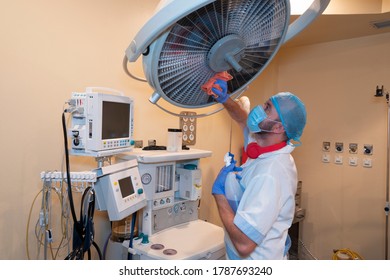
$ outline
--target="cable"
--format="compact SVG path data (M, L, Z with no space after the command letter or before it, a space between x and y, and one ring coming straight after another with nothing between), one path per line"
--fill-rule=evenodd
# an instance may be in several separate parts
M95 248L98 254L100 260L103 260L103 257L100 249L96 243L97 242L93 241L92 244Z
M42 192L42 197L40 215L35 224L35 228L34 230L37 241L37 254L36 258L38 259L40 254L40 248L43 246L48 246L50 250L52 259L54 260L58 258L57 257L61 249L68 245L70 243L69 236L69 227L67 224L68 217L63 213L67 213L65 209L67 204L63 204L66 199L62 196L62 187L57 188L50 179L49 181L44 181L44 182L41 190L36 194L30 207L27 223L26 230L26 249L27 259L31 260L31 257L29 245L29 231L33 209L38 197ZM46 231L50 229L51 225L51 221L46 221L46 217L50 217L52 209L48 207L50 202L49 200L48 193L50 190L54 190L58 198L60 203L61 219L61 237L58 246L53 246L54 242L50 242L45 245L45 235ZM53 252L54 249L57 252Z
M229 152L231 152L232 146L232 142L233 126L233 120L231 117L230 122L230 126L229 141Z
M129 248L133 248L133 242L134 232L136 221L137 212L136 212L132 214L132 218L131 229L129 243ZM133 259L132 257L132 253L128 252L128 260L132 260Z
M343 248L343 249L332 250L334 251L334 253L332 257L333 260L363 260L363 258L357 253L347 248Z
M102 256L105 261L106 258L107 249L109 242L109 241L111 237L112 233L110 232L104 244L103 249L103 256ZM112 222L111 224L111 231L112 229Z
M63 112L62 117L63 134L64 138L65 159L66 167L67 181L68 189L68 197L70 204L70 208L73 220L76 225L78 223L75 212L73 199L71 187L70 168L69 158L68 145L67 136L66 125L65 116L65 112Z
M302 254L307 255L309 255L312 260L317 260L317 259L311 252L307 247L304 242L300 239L298 237L298 241L300 245L301 245L304 250L303 252L302 250Z
M26 235L26 251L28 260L30 260L29 248L28 243L29 245L28 238L28 231L30 223L32 211L34 205L36 200L41 192L43 191L41 189L36 195L31 205L29 213L27 222Z
M130 71L129 71L127 66L128 60L126 56L124 56L123 61L123 67L126 74L132 78L139 81L143 82L147 82L147 80L142 78L137 77L130 73Z
M78 240L82 240L82 233L83 229L79 222L78 222L75 211L72 192L71 186L72 186L71 182L70 169L69 156L68 145L67 136L65 114L65 110L62 115L62 123L64 140L65 160L67 178L66 183L67 181L67 186L68 197L70 205L70 208L74 224L73 244L74 242L75 244L75 239ZM70 259L67 257L74 257L79 256L79 250L76 251L78 252L71 253L64 259Z
M92 245L97 251L100 261L103 257L100 249L93 239L94 237L94 226L93 221L95 206L95 194L92 187L87 187L82 196L82 203L80 209L80 220L78 223L82 226L81 237L78 239L74 239L73 243L76 248L73 254L69 254L66 259L83 259L84 254L87 253L88 259L91 260L91 251L90 249ZM73 237L76 238L77 236Z
M100 249L94 241L94 227L93 222L95 199L95 194L91 187L88 187L83 193L82 200L82 204L80 208L80 220L78 220L75 211L72 192L72 186L70 172L69 153L68 149L67 130L65 116L66 109L63 111L62 118L63 133L64 139L65 160L67 179L67 190L70 207L70 209L74 224L73 239L73 250L64 260L77 259L82 260L86 251L88 254L88 259L92 258L90 250L91 244L95 247L98 253L100 259L102 259L102 255ZM85 202L87 202L87 206L85 206Z

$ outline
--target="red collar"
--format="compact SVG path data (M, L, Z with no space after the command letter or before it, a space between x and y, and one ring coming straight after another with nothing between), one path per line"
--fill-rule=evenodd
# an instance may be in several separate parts
M263 147L259 146L256 142L251 142L253 143L248 144L246 149L246 153L248 157L254 159L261 155L262 154L278 150L286 146L287 144L287 142L283 142L265 147Z

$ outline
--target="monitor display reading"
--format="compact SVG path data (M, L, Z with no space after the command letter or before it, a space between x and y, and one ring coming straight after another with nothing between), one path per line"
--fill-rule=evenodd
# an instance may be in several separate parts
M134 190L132 182L130 175L129 177L126 177L119 180L118 181L121 193L123 198L125 198L134 193Z
M129 137L130 131L130 104L125 103L111 102L107 101L103 101L102 116L102 139L109 139L122 138Z

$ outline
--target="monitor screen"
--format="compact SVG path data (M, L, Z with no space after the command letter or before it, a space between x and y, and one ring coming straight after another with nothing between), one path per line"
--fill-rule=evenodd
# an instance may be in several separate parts
M130 131L130 104L126 103L111 102L107 101L103 101L102 116L102 139L109 139L122 138L129 137Z
M134 193L134 190L132 182L130 175L129 177L126 177L119 180L118 181L121 193L123 198L125 198Z

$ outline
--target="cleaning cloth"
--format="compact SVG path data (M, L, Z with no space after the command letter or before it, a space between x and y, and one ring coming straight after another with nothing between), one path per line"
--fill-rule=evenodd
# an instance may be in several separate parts
M211 95L217 98L218 97L214 92L213 94L212 89L213 87L219 89L217 90L221 90L220 86L214 83L218 80L230 81L233 77L226 71L222 72L220 72L216 74L211 78L204 84L201 87L202 90L209 95Z

